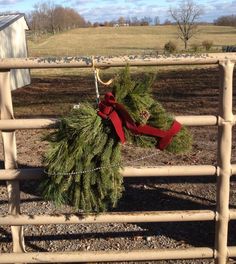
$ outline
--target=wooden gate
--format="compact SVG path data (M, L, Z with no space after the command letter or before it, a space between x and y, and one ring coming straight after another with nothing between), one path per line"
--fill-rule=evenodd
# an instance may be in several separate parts
M2 130L5 169L0 170L0 180L6 180L9 197L9 214L5 216L0 216L0 225L11 225L13 241L13 253L6 253L0 254L0 263L50 263L89 262L158 260L171 259L183 259L214 258L218 264L226 264L228 257L236 257L236 246L227 247L228 235L228 225L230 220L236 220L236 210L229 210L230 177L236 174L236 164L231 164L232 134L232 128L236 122L236 117L232 112L233 71L236 60L236 54L226 53L228 54L212 54L172 56L142 57L137 56L115 57L97 57L91 58L85 57L49 58L7 59L0 59L0 107L1 111L0 130ZM14 119L10 87L10 69L31 68L59 68L124 67L127 63L131 66L196 65L218 65L220 74L220 89L219 112L217 116L210 115L194 116L179 116L175 118L185 126L218 126L218 157L217 166L209 165L174 166L162 166L150 168L144 168L125 167L122 172L124 177L167 176L217 176L217 210L200 210L122 213L108 213L84 215L25 215L20 213L20 197L19 180L27 180L38 179L44 175L43 169L17 169L15 130L20 129L45 129L57 125L58 121L54 119ZM126 222L164 222L187 221L212 221L216 222L215 233L215 248L200 247L181 249L135 250L130 251L90 252L58 252L54 253L44 252L27 253L24 248L23 225L64 224Z

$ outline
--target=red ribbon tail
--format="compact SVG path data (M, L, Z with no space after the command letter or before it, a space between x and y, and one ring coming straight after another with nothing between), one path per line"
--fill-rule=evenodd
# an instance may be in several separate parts
M179 132L181 128L181 124L179 122L175 121L174 121L170 129L168 130L162 130L148 125L138 126L137 130L139 134L156 137L160 138L159 144L157 146L158 149L163 150L171 143L173 136L174 136Z
M122 144L125 143L126 139L125 138L125 134L123 128L122 121L116 111L112 111L109 116L109 117L118 136L119 137Z
M157 146L160 150L164 150L171 142L173 137L179 132L181 128L181 124L175 120L169 130L163 130L147 125L139 126L135 123L130 115L123 105L116 102L114 95L111 93L106 93L104 101L100 102L98 114L101 118L106 119L110 119L112 123L117 135L122 143L122 145L125 141L125 134L123 129L123 125L134 134L144 135L156 137L160 139Z
M172 141L174 136L180 131L182 126L181 125L180 123L175 120L172 125L170 129L167 131L167 135L166 136L161 138L157 147L161 150L164 150Z

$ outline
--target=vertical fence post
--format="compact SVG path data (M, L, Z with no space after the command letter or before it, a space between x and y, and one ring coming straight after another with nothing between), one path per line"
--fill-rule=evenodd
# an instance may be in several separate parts
M219 66L220 74L220 93L219 112L219 116L218 141L218 167L217 188L217 210L216 233L215 243L216 263L219 264L226 264L228 255L227 245L228 239L229 206L230 183L231 169L231 159L232 137L233 113L232 114L233 79L233 75L234 65L235 64L228 60L226 61L220 62Z
M13 109L11 93L10 80L10 70L6 70L4 71L0 71L0 101L1 119L14 119L13 113ZM15 131L2 131L3 146L4 152L4 163L5 169L13 169L17 168L17 157ZM7 181L7 187L9 203L9 214L14 215L20 214L20 196L19 181L13 180L15 181ZM25 252L24 240L23 235L23 227L19 226L11 226L12 235L13 243L13 252Z

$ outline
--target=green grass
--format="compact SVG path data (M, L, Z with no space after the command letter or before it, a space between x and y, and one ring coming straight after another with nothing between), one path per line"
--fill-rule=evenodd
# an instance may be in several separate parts
M162 52L164 44L170 40L171 40L177 43L178 49L181 53L183 50L183 42L178 38L176 26L150 26L146 27L125 27L111 28L107 27L89 28L84 28L76 29L52 36L44 37L37 42L33 42L31 38L28 40L29 56L91 56L96 55L113 56L138 54L145 55L157 54L157 52ZM213 40L214 46L212 50L217 52L221 50L222 45L236 45L236 28L230 27L208 26L199 26L199 32L189 43L189 47L193 43L201 44L203 40ZM63 73L66 75L77 75L82 70L72 69L64 69L62 70L54 69L49 71L47 69L47 74L54 75ZM44 74L43 70L37 70L32 73L38 75ZM85 70L85 75L89 70Z

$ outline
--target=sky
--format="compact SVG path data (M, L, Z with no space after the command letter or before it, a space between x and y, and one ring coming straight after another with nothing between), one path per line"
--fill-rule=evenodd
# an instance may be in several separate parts
M168 11L169 8L178 6L180 0L57 0L53 1L56 5L60 5L73 8L79 12L87 21L94 22L99 22L108 21L119 18L120 16L129 17L135 17L141 18L145 16L149 16L153 18L158 16L162 22L170 18ZM226 15L236 14L236 0L195 0L194 2L203 7L204 13L201 18L201 21L211 22L219 16ZM41 2L38 0L0 0L0 12L4 12L6 11L27 13L33 10L34 4ZM44 0L43 2L48 2Z

